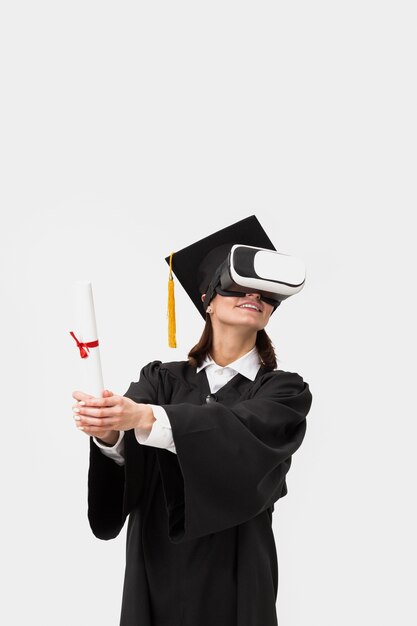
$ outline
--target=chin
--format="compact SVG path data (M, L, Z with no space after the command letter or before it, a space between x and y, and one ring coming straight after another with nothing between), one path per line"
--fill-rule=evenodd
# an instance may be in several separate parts
M248 319L250 320L242 320L231 322L236 325L245 327L257 331L261 330L265 328L266 324L262 323L261 324L259 320L252 320Z

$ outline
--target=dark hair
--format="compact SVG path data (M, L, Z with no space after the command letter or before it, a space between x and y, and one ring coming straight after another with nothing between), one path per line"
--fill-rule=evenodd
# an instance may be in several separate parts
M194 367L200 366L207 355L209 355L212 348L213 336L213 329L210 316L207 313L205 326L202 334L197 344L189 351L188 355L189 363ZM277 360L274 348L270 338L264 329L257 331L256 343L256 347L258 351L262 365L267 369L274 370L277 368Z

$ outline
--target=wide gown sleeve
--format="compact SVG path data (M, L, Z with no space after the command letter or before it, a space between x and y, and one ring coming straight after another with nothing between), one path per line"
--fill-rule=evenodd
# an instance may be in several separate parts
M226 529L243 523L258 515L287 493L285 477L291 463L291 455L301 446L306 430L306 417L311 407L312 396L308 385L297 373L278 371L267 374L253 397L228 406L218 403L212 403L201 406L185 403L164 406L170 421L177 452L175 460L164 454L158 454L169 521L169 536L172 543L177 543Z
M125 462L123 466L118 465L111 459L103 455L90 437L90 459L88 475L88 517L91 529L96 536L101 539L111 539L117 536L122 528L127 516L140 500L144 486L145 464L147 453L146 446L141 446L137 441L134 435L134 430L125 432L124 441L124 450ZM158 388L160 361L154 361L146 366L141 370L138 382L132 382L124 396L129 398L139 403L156 403Z

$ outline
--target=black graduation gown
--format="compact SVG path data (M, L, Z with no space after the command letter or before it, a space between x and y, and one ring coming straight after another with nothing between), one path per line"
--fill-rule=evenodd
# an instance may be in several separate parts
M137 402L162 405L169 417L177 453L139 444L133 430L125 432L125 466L119 466L103 454L91 440L89 478L89 520L93 533L100 539L111 539L118 535L128 515L126 566L120 626L277 626L276 605L278 582L278 564L272 525L272 512L276 501L287 494L286 475L291 465L291 456L301 445L306 429L306 417L313 401L308 385L297 373L260 369L254 382L238 374L216 393L217 402L206 403L210 390L205 370L198 372L186 362L163 363L154 360L143 368L138 382L132 382L125 395Z

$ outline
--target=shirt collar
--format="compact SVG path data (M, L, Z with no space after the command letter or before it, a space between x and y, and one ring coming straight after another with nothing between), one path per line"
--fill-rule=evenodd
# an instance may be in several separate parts
M261 364L258 352L255 345L255 347L240 358L224 367L226 367L234 370L240 374L253 381L255 379ZM202 364L196 370L197 373L209 366L214 366L221 368L208 354Z

